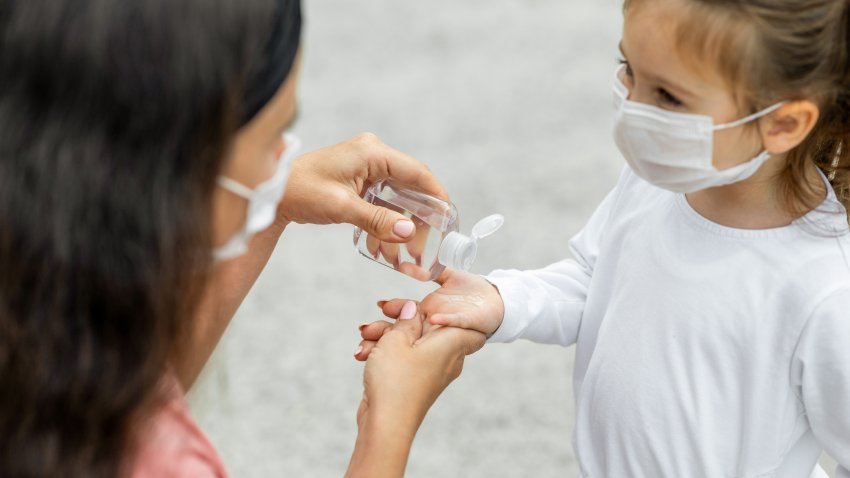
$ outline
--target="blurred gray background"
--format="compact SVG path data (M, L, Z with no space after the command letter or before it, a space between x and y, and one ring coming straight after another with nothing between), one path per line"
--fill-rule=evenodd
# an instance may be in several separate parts
M482 242L474 271L484 273L496 268L538 268L568 255L567 242L614 183L623 163L611 139L612 82L621 25L620 0L305 0L306 22L299 122L295 130L310 150L368 131L428 164L447 188L459 211L463 233L482 216L497 212L507 217L503 230ZM395 297L421 298L434 288L365 260L353 251L351 226L292 226L288 228L267 268L238 313L198 385L189 393L192 410L236 477L343 476L356 435L355 414L362 392L362 365L351 357L360 340L356 325L381 318L375 301ZM578 475L570 444L573 416L571 373L574 349L523 343L491 345L467 359L463 375L438 399L415 440L407 471L408 477L565 477Z

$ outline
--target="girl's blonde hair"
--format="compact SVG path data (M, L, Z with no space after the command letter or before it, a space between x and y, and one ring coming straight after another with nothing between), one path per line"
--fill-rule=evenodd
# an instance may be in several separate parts
M799 216L818 203L818 195L805 174L808 162L813 161L828 177L840 201L850 212L850 0L674 0L681 3L687 13L684 20L676 27L678 48L683 52L682 59L689 60L697 67L708 65L717 68L736 94L741 107L754 112L780 101L809 99L820 107L820 116L813 130L803 142L788 153L786 169L781 173L780 183L790 211ZM644 0L624 0L624 10L628 9Z

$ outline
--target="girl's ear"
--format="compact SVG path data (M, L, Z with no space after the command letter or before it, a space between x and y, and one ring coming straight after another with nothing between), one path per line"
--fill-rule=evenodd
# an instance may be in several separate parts
M814 102L807 100L800 100L787 103L763 119L760 126L763 143L767 151L773 154L783 154L798 146L808 135L817 123L820 113L819 108Z

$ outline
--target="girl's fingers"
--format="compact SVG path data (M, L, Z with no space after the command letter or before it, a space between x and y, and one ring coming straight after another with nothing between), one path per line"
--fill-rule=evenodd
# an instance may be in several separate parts
M455 314L435 314L428 317L428 321L433 325L448 326L467 329L473 329L475 328L466 314L457 313Z

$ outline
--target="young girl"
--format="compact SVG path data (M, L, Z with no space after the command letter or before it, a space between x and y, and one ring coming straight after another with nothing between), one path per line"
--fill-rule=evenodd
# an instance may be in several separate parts
M474 329L491 335L489 342L509 342L522 338L542 343L577 344L574 377L576 407L575 452L583 477L804 477L812 474L822 449L841 463L840 476L849 476L850 462L850 238L846 208L850 203L850 3L842 0L626 0L622 44L623 65L614 79L615 141L628 163L617 184L569 246L573 257L537 271L495 271L486 279L449 270L440 278L441 288L424 299L419 308L431 324ZM364 329L363 359L384 326L372 325ZM382 304L387 316L397 316L402 300Z

